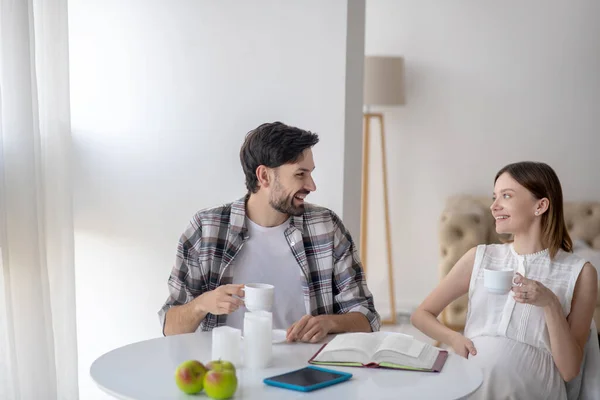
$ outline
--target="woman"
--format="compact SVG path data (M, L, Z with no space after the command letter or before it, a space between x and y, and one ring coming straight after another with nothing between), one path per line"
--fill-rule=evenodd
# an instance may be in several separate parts
M469 250L455 265L450 272L414 312L411 322L425 334L450 346L453 350L481 368L484 374L483 384L471 397L485 399L566 399L565 382L578 376L597 298L597 271L590 263L572 253L572 242L565 227L561 184L553 169L544 163L520 162L505 166L496 175L494 183L493 203L490 208L495 219L497 233L512 233L512 242L504 244L480 245ZM447 328L436 319L439 314L449 303L466 293L469 298L467 318L464 335ZM508 294L500 295L487 292L484 286L484 272L485 268L497 270L511 268L515 271L514 285Z

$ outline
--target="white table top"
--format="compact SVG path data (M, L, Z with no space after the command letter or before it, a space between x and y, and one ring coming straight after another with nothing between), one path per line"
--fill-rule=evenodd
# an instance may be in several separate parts
M383 399L458 399L473 392L482 384L483 376L479 369L460 356L450 353L443 370L439 373L329 366L322 367L353 373L353 377L349 381L307 393L267 386L263 382L264 378L307 366L309 359L323 344L285 343L273 345L273 358L270 369L256 370L238 368L238 389L233 399L297 399L309 396L313 399L330 399L359 400L372 398ZM128 345L111 351L101 356L91 365L90 372L92 378L103 391L119 399L151 400L156 399L197 399L197 396L189 396L180 391L175 383L174 374L176 367L185 360L196 359L204 363L211 361L211 332L199 332L188 334L157 338Z

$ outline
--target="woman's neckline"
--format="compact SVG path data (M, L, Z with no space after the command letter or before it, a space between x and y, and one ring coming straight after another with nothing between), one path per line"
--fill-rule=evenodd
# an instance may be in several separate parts
M524 257L535 257L543 255L548 254L549 250L548 248L542 250L537 252L531 253L521 254L517 253L515 249L514 248L514 243L510 243L510 249L511 251L515 256L523 258Z

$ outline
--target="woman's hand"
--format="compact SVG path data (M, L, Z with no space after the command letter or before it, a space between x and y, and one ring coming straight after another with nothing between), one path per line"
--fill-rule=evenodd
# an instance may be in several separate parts
M472 341L461 334L457 332L451 339L449 344L456 353L464 358L468 358L469 355L476 356L477 352L474 345Z
M518 272L513 282L518 285L513 287L514 297L516 302L530 304L540 307L546 307L558 300L555 294L541 283L537 281L525 278Z

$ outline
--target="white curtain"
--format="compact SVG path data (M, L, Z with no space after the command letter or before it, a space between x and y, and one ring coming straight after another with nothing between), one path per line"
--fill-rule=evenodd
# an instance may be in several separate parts
M0 249L0 399L78 399L73 234L70 177L70 137L67 0L0 0Z

